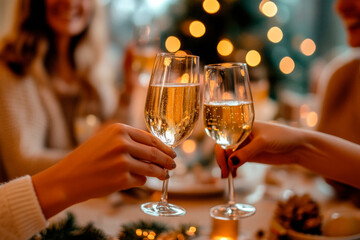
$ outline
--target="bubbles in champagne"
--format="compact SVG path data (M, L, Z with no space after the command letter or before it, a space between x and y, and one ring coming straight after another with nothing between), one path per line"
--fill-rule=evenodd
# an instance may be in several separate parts
M200 84L180 84L153 85L149 86L145 110L145 119L148 129L163 142L168 145L174 147L178 145L191 134L199 117L200 101Z
M224 148L234 148L247 138L251 131L254 118L254 112L252 102L236 101L219 101L217 102L210 102L204 104L204 120L205 130L208 135L216 141L216 143L220 145Z

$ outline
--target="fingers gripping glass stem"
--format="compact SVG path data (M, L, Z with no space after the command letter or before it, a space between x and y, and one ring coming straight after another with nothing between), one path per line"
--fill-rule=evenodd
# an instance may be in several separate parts
M250 134L254 119L254 108L251 93L249 78L246 64L242 63L223 63L219 64L205 65L205 75L204 118L205 131L208 135L215 140L217 144L221 146L225 149L236 149ZM229 169L228 181L229 185L229 200L227 204L213 207L210 212L210 215L215 218L225 220L235 220L255 214L255 209L252 205L236 203L235 201L233 177L232 174L234 169Z
M145 120L147 127L152 134L157 137L164 143L174 148L191 135L194 128L199 117L200 105L199 61L199 57L191 55L183 55L179 56L171 53L159 53L156 57L149 85L145 107ZM168 203L168 178L163 183L162 195L159 202L153 202L142 204L141 209L146 213L155 216L176 216L183 215L187 212L181 207Z

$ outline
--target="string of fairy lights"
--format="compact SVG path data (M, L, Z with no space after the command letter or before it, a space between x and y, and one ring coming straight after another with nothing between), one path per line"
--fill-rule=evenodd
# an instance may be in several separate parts
M194 236L198 229L194 226L190 226L185 232L185 235L182 233L177 232L179 233L174 232L173 234L169 234L169 236L163 234L163 236L157 236L157 233L156 235L155 231L144 229L136 229L135 233L139 238L143 238L143 240L152 240L156 239L161 240L175 239L180 240L184 240Z
M188 28L188 33L195 38L200 38L206 36L206 32L207 26L202 22L198 20L194 20L189 23L185 24ZM274 18L278 12L278 8L275 2L268 0L262 0L259 5L259 11L268 18ZM312 39L306 38L299 42L298 39L294 40L298 46L296 46L303 55L310 56L316 51L316 44ZM217 50L218 54L225 57L231 55L234 51L234 45L229 38L222 38L217 45ZM280 27L276 26L272 26L267 32L267 39L274 44L279 43L284 39L284 34ZM289 56L284 56L280 61L278 66L281 72L285 74L291 74L295 68L295 61ZM181 42L177 36L168 36L165 41L165 48L170 52L179 52L183 53L185 51L181 51ZM245 60L248 65L252 67L258 66L262 60L261 54L255 49L251 49L246 52ZM208 14L215 14L221 9L221 5L218 0L204 0L202 4L203 10Z

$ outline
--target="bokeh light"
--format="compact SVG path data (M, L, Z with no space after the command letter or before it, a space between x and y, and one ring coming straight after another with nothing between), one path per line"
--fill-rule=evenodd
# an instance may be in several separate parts
M244 77L245 76L245 72L242 68L240 71L242 77L243 76Z
M165 46L168 51L171 52L175 52L179 50L181 46L181 42L180 41L177 37L173 36L169 36L166 40L165 42Z
M295 64L292 58L288 57L284 57L280 62L279 67L282 73L283 72L285 74L289 74L294 70L295 66Z
M233 238L218 236L216 236L212 239L215 240L229 240L233 239Z
M262 4L261 9L261 11L265 16L270 17L274 17L276 14L278 10L277 6L274 2L270 1L266 1L266 2Z
M218 44L217 46L217 50L220 55L224 56L228 56L232 53L234 48L233 45L229 39L222 39Z
M220 7L220 3L216 0L204 0L202 5L204 10L208 13L211 14L213 14L219 11Z
M314 41L308 38L308 39L303 40L300 45L300 50L304 55L308 56L312 55L315 51L316 49L316 45Z
M94 127L98 125L99 124L99 120L98 117L92 114L90 114L86 116L86 122L88 126Z
M205 26L202 22L198 21L195 21L191 22L191 23L189 27L190 34L194 37L198 38L203 36L205 34L206 30Z
M190 139L189 139L185 141L184 142L182 145L182 149L184 152L189 154L194 152L196 149L196 142L194 140Z
M259 5L259 8L260 12L263 12L262 8L263 8L264 3L268 2L270 0L262 0Z
M272 42L275 43L277 43L281 41L283 37L283 33L281 29L278 27L274 27L270 28L267 34L268 39Z
M193 226L192 225L189 229L189 231L195 233L197 230L197 228Z
M261 56L259 52L255 50L250 50L246 55L245 60L246 58L246 63L250 66L254 67L258 65L261 61Z
M180 82L183 83L189 83L189 80L190 78L188 73L184 73L181 78Z
M318 115L317 113L312 111L312 112L309 113L306 118L306 122L309 127L315 127L317 125L318 121Z
M305 119L308 115L310 111L310 107L308 105L304 104L302 105L301 106L299 111L300 117L300 118Z
M174 54L177 56L186 56L187 54L185 51L181 50L178 51Z
M140 229L136 229L136 235L138 236L142 236L142 230Z

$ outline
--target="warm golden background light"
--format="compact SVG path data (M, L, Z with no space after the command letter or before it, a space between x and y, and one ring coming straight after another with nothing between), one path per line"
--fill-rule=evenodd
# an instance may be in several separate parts
M259 9L261 13L262 12L263 14L263 10L262 10L264 3L268 2L269 1L271 0L262 0L259 5Z
M181 46L181 42L180 41L177 37L173 36L169 36L166 40L165 42L165 46L168 51L171 52L175 52L179 50Z
M310 111L310 107L308 105L304 104L302 105L301 106L299 112L300 113L300 117L304 119L306 118Z
M278 9L276 4L274 2L270 1L266 1L261 7L261 11L265 16L270 17L274 17L277 13Z
M177 56L184 56L188 54L185 52L186 51L181 50L178 51L174 54Z
M316 45L314 41L308 38L309 39L305 39L300 45L300 50L304 55L308 56L312 55L315 51L316 49Z
M205 34L206 30L205 26L202 22L198 21L195 21L191 22L191 23L189 27L190 34L194 37L198 38L203 36Z
M204 0L203 3L203 8L207 13L212 14L213 14L219 11L220 7L220 5L218 1L216 0Z
M245 60L246 58L246 63L250 66L254 67L258 65L261 61L261 56L259 52L255 50L250 50L246 55Z
M312 112L309 113L306 118L306 122L309 127L315 127L317 125L318 121L318 115L317 113L312 111Z
M288 57L284 57L280 62L279 67L282 73L283 72L285 74L289 74L294 70L295 66L295 64L292 58Z
M187 140L182 144L182 148L184 152L190 154L188 153L193 153L196 149L196 142L194 140L190 139Z
M189 80L190 78L188 73L184 73L181 78L181 81L179 82L184 83L189 83Z
M234 48L233 45L230 40L226 39L224 39L220 41L217 46L217 50L220 55L224 56L228 56L232 53Z
M278 27L274 27L270 28L267 34L268 39L272 42L275 43L277 43L281 41L283 37L283 33L281 29Z

